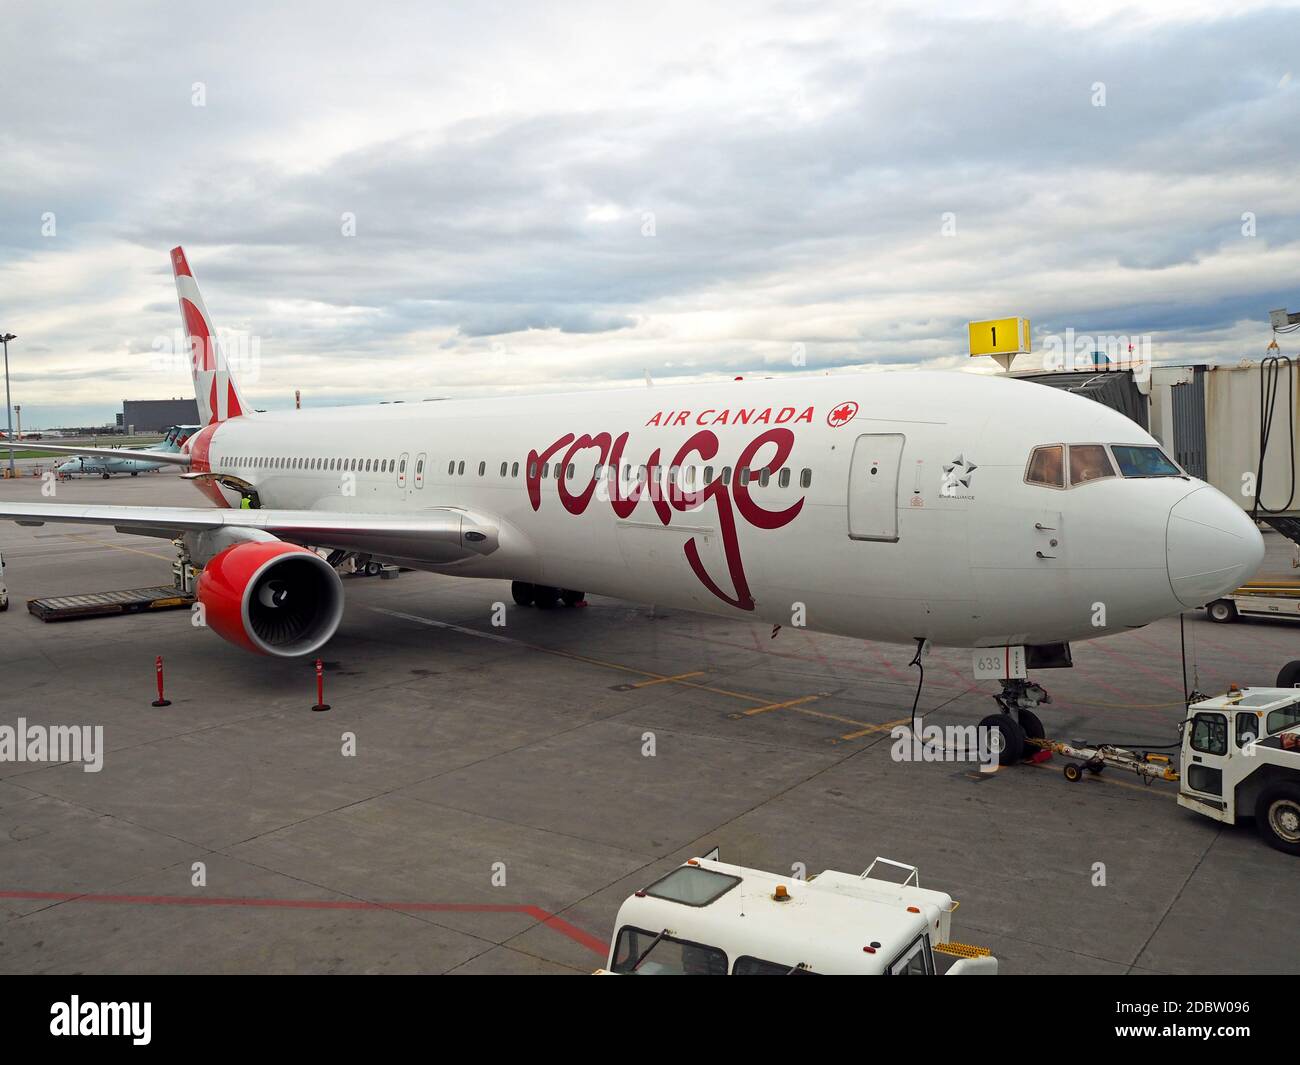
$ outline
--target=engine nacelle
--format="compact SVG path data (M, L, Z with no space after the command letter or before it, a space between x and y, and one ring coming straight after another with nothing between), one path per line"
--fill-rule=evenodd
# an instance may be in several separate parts
M212 558L204 568L197 584L197 599L204 606L206 626L228 641L256 653L287 657L310 654L325 644L333 635L342 619L344 594L340 576L323 558L303 547L279 541L251 541L230 546Z

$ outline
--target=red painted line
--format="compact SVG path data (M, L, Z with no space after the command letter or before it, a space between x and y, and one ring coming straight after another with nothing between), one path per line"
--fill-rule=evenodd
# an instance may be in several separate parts
M523 911L535 917L539 922L567 936L602 957L608 955L608 944L578 928L562 918L549 914L537 907L523 907Z
M603 957L607 954L607 944L563 919L534 905L520 904L486 904L399 902L376 903L359 900L328 900L147 895L101 894L66 892L0 891L0 899L14 899L46 901L188 906L222 906L322 910L442 912L453 913L517 913L525 915L573 940Z
M1136 661L1126 653L1104 645L1100 640L1094 642L1095 648L1113 658L1121 659L1126 668L1135 670L1182 694L1182 680L1176 680L1165 674L1151 669Z

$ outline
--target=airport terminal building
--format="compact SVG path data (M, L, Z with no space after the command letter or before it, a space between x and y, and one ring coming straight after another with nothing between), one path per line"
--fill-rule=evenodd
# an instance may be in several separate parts
M116 416L117 426L124 431L147 432L161 432L175 425L191 425L200 424L196 400L175 398L166 400L123 401L123 411Z

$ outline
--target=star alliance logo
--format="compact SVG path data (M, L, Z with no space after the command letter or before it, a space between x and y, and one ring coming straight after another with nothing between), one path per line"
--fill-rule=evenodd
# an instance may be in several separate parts
M960 453L953 461L943 466L943 479L941 487L941 496L952 498L958 497L958 493L961 488L970 489L972 476L978 467L973 463L965 459Z

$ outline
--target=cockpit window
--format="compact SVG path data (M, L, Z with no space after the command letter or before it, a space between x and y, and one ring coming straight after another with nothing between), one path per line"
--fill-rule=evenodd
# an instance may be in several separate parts
M1059 488L1064 488L1064 472L1063 455L1064 449L1062 445L1052 445L1035 448L1031 456L1025 480L1030 483Z
M1172 477L1183 476L1182 472L1158 447L1148 446L1120 445L1116 444L1111 447L1123 477Z
M1101 478L1113 477L1115 472L1107 453L1105 446L1094 444L1071 444L1069 448L1070 481L1072 486Z

